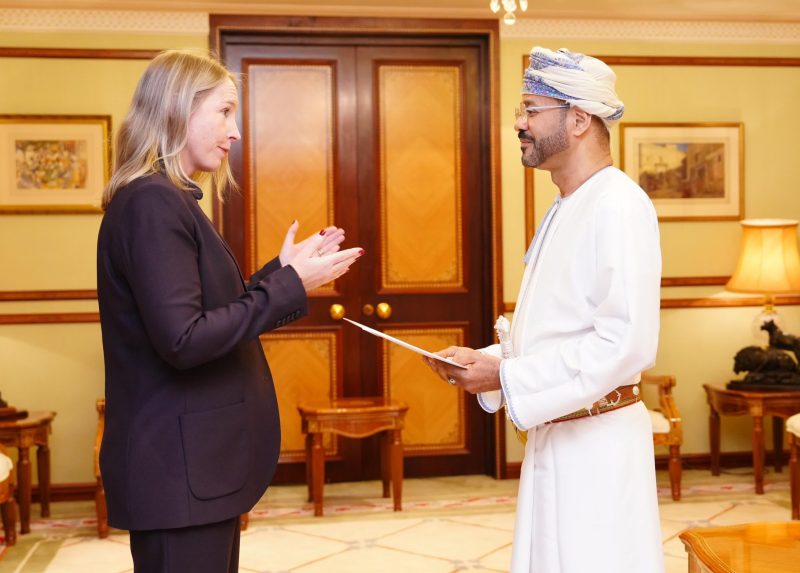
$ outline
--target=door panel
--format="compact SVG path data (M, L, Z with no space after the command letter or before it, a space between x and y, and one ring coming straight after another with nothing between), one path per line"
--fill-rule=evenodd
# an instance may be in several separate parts
M260 339L274 379L281 420L281 462L301 462L305 460L305 440L301 430L301 420L297 407L299 403L316 401L321 396L335 395L340 382L340 375L336 351L339 346L336 332L279 332L261 335ZM330 435L325 435L324 442L326 456L338 456L338 440L334 440Z
M461 82L459 65L428 65L423 62L415 65L378 65L380 150L381 254L381 293L391 289L412 293L421 287L431 290L463 288L462 223L460 213L461 194L460 99Z
M286 230L294 219L298 218L304 231L323 228L333 223L335 207L334 198L335 110L333 89L335 61L320 65L288 62L251 64L248 68L250 113L249 122L252 144L253 183L257 192L250 195L254 224L255 247L252 251L252 268L257 268L257 261L267 260L280 250ZM304 207L298 212L298 204Z
M422 361L419 356L387 341L382 341L384 372L384 395L409 404L403 438L406 455L435 455L445 452L464 454L466 450L466 418L464 408L464 392L452 386L443 383ZM465 337L463 328L384 328L386 333L422 348L440 349L453 345L462 345Z
M236 43L225 55L228 66L244 75L242 119L245 133L241 164L231 161L238 180L243 181L242 210L226 205L224 233L234 245L240 244L247 271L253 271L275 255L293 218L301 220L301 238L331 223L346 228L346 246L361 245L367 252L343 278L311 293L308 318L261 338L277 388L283 437L277 482L304 480L304 446L296 404L330 396L388 396L409 403L404 435L407 476L488 472L489 420L472 397L438 379L417 355L330 318L331 304L343 304L347 316L434 351L454 344L479 347L491 341L490 280L480 269L490 268L491 226L485 216L489 195L480 135L488 132L479 82L480 48L442 46L440 39L427 46L425 39L393 37L387 46L374 37L335 35L328 44L318 36L312 42L281 36L272 43L266 31L257 43ZM326 476L335 482L379 477L378 440L327 439ZM391 313L380 316L373 310L381 301L391 306ZM236 225L236 212L241 212L241 225Z
M372 47L357 47L359 142L360 233L368 242L380 245L373 272L363 274L362 288L367 304L387 303L393 310L389 318L363 317L367 324L388 332L401 332L420 340L422 347L437 350L456 343L476 347L484 346L484 312L487 293L481 272L485 258L483 211L481 207L481 171L479 129L481 114L477 92L468 82L477 80L478 53L470 48L428 47ZM488 419L474 400L427 372L419 358L400 348L381 352L381 367L377 372L371 358L380 342L362 334L362 373L369 373L367 383L376 380L375 393L388 390L394 398L401 396L410 404L404 441L408 440L407 467L408 475L432 475L438 473L483 473ZM379 214L378 225L370 224L372 209ZM453 324L465 325L453 331Z

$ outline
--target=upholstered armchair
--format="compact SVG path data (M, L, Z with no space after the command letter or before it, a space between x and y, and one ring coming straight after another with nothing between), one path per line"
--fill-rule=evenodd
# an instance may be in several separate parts
M104 424L105 402L104 398L96 400L96 409L98 413L98 419L94 449L94 472L96 480L95 499L95 505L97 521L97 530L99 538L104 538L108 536L109 532L109 528L107 520L107 509L103 482L99 464L99 456L104 430Z
M789 463L790 471L791 519L800 519L800 420L800 413L792 416L786 420L786 430L789 435L790 441L790 459Z
M12 470L13 466L12 460L6 453L4 447L0 444L0 512L5 539L6 546L10 546L16 544L16 531L17 509L14 497L14 475Z
M669 454L668 467L671 487L672 499L679 502L681 495L681 481L682 465L680 455L680 447L682 443L682 428L680 415L672 393L676 381L674 376L643 374L641 381L644 391L647 386L656 387L658 396L658 406L652 409L648 407L653 429L653 440L655 446L668 446Z

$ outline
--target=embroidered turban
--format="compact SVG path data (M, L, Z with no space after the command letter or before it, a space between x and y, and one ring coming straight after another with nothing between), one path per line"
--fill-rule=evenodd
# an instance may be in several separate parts
M601 60L562 48L556 52L540 47L534 47L530 54L530 64L525 72L522 93L540 95L565 100L570 104L602 119L608 129L621 118L624 112L624 103L618 99L615 89L616 76L612 69Z

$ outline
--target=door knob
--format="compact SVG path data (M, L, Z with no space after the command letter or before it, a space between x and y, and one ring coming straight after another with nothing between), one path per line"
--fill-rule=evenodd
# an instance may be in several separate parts
M376 310L378 315L381 319L387 319L391 316L392 312L392 307L388 303L382 302L376 306Z
M375 311L375 309L373 305L367 303L367 304L363 304L362 311L365 316L371 316Z
M340 304L332 304L329 310L330 317L334 320L342 320L345 314L345 307Z

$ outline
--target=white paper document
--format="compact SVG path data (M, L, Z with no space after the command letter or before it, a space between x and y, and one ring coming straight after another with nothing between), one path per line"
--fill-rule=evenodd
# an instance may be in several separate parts
M356 326L369 333L394 343L424 356L438 360L459 368L466 369L467 367L456 362L449 358L445 358L433 353L391 336L387 334L346 318L342 318L346 321Z

